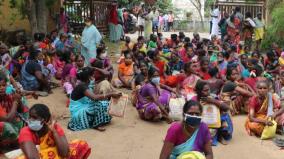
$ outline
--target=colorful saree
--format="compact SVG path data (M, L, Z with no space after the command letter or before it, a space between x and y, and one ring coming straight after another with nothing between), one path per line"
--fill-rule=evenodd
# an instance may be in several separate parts
M19 115L15 115L15 117L10 121L1 121L0 124L0 146L6 146L12 143L18 142L17 141L20 129L24 126L24 122L17 116ZM4 117L5 116L11 111L13 103L13 96L11 93L10 95L6 95L0 99L0 117ZM18 109L17 113L22 115L23 117L27 117L28 115L28 108L22 104L20 108L19 106L20 109Z
M181 94L188 100L189 100L193 97L196 96L194 89L195 89L195 86L197 82L200 78L199 76L193 74L191 75L186 78L185 79L181 84L182 90L181 89Z
M264 103L259 103L258 97L256 96L252 97L249 104L251 109L255 109L255 118L262 120L266 120L268 117L269 116L273 114L273 111L279 109L280 105L280 102L277 96L270 93L269 93L263 102ZM249 118L248 118L245 124L245 127L249 135L255 134L257 136L261 136L263 130L265 126L264 124L250 121ZM283 124L283 120L281 120L282 116L281 116L276 119L276 120L279 126Z
M175 159L181 154L185 152L192 151L194 147L195 140L196 140L199 129L197 129L192 135L185 143L175 146L171 154L170 159Z
M220 99L225 102L229 104L232 116L233 115L237 115L243 112L248 113L249 111L248 107L249 97L244 96L239 94L234 96L236 97L233 100L232 97L232 92L223 92L223 89L221 92ZM248 90L248 88L243 88L246 89Z
M171 95L171 93L165 90L161 90L155 86L150 83L144 84L137 94L137 100L136 107L140 115L142 115L142 117L149 116L155 117L161 115L161 113L158 108L158 105L155 103L153 101L154 96L158 96L159 98L159 102L166 108L168 108L169 102Z
M126 63L121 63L119 66L118 70L119 72L122 76L122 78L124 78L128 84L131 84L134 78L134 66L133 64L129 65L124 64ZM118 87L122 87L123 85L122 81L118 78L115 78L112 82L114 86Z
M111 116L107 113L109 104L109 101L94 101L85 96L85 97L82 98L76 101L70 99L69 110L70 110L71 118L68 124L68 128L74 131L85 130L83 129L94 128L109 123L111 120Z
M55 141L51 132L49 132L44 136L40 138L39 153L41 159L63 159L58 153ZM91 152L91 148L88 146L87 142L80 140L74 140L69 143L69 155L68 159L87 159L89 156ZM27 159L24 155L20 155L22 156L17 157L17 159Z

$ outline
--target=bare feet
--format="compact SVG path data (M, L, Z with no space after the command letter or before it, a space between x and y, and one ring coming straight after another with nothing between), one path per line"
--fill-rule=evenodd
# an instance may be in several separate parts
M228 145L228 140L227 142L224 138L220 138L220 141L219 142L224 145Z
M106 129L104 127L100 126L98 127L95 128L95 129L101 132L105 131Z

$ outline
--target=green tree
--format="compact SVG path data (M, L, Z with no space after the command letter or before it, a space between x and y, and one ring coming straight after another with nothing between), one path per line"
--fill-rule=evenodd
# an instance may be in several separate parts
M31 28L32 34L36 33L37 32L47 33L47 29L48 15L49 11L48 8L53 6L53 4L57 1L55 0L9 0L11 9L12 8L16 8L19 12L23 18L28 18Z
M269 49L272 43L275 42L279 44L280 46L284 47L284 17L283 19L284 11L284 3L283 1L278 4L277 6L278 7L272 8L272 14L271 12L272 17L271 22L268 26L266 31L265 34L264 38L262 42L262 48L267 49ZM277 5L273 5L275 6Z

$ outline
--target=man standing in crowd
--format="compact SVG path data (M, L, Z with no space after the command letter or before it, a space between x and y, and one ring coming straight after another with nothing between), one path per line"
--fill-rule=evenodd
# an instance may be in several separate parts
M63 33L67 33L68 31L68 17L66 13L65 12L63 6L62 8L61 6L60 11L58 22L58 26L59 34Z
M168 25L168 21L169 17L168 13L165 13L163 17L164 21L164 26L165 24L164 29L164 31L169 31Z
M154 7L152 11L153 13L153 24L151 25L153 25L152 29L153 35L155 32L156 31L158 35L159 20L159 11L157 11L155 7Z
M216 6L215 4L213 12L211 13L212 21L212 27L211 36L213 35L217 35L218 37L219 33L219 28L218 24L220 19L220 12L217 4Z
M256 24L254 32L255 34L256 46L256 50L259 50L259 47L263 38L265 25L264 24L262 20L262 15L263 14L259 13L258 12L257 17L254 18L255 26Z
M168 23L169 31L172 31L173 29L174 15L172 11L170 11L169 14L168 19Z

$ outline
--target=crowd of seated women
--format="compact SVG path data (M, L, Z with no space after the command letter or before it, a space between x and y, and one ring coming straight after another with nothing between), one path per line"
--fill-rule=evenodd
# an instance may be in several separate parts
M26 158L38 158L51 152L62 157L72 158L72 152L80 152L74 159L87 157L91 150L84 141L78 140L68 143L63 130L51 117L48 107L43 104L37 104L28 109L25 98L28 95L35 97L39 96L45 96L51 93L53 88L59 85L52 81L57 78L68 99L68 108L70 112L70 120L68 124L68 129L75 131L90 129L105 131L105 125L111 122L112 117L108 113L111 98L119 98L122 94L119 89L125 88L132 90L131 100L137 111L138 116L143 120L151 122L165 121L172 124L167 133L160 157L161 159L174 158L187 151L198 151L204 154L207 159L212 159L213 155L211 146L220 143L227 145L233 137L233 116L246 113L248 116L245 127L249 135L261 136L264 127L273 123L267 119L270 117L276 121L279 129L283 126L284 117L281 102L284 98L284 73L281 61L284 54L276 51L275 46L264 56L257 51L252 52L246 46L236 45L228 39L220 40L216 35L209 39L203 39L195 32L192 40L182 33L172 34L170 38L165 39L162 34L151 35L148 42L141 35L136 42L127 37L121 48L121 57L114 63L109 57L106 45L102 42L97 48L96 57L87 62L76 48L72 37L64 34L57 37L55 31L49 36L35 34L35 42L31 43L27 40L20 46L11 50L4 44L0 44L0 52L2 62L0 76L0 137L1 143L20 146ZM169 104L171 100L181 98L185 100L182 113L182 121L176 123L171 117ZM203 110L212 104L217 110L215 118L221 122L216 126L204 121ZM49 140L54 141L50 145ZM118 68L116 73L114 68ZM40 146L39 150L36 145Z
M183 110L183 121L173 123L169 129L167 134L160 158L165 159L171 157L176 157L184 151L199 151L205 154L207 158L211 158L212 152L211 145L216 145L220 142L226 146L233 137L233 119L235 115L247 114L248 116L245 127L249 135L254 135L260 137L265 126L271 126L272 122L267 117L271 117L277 122L278 130L282 130L283 121L284 117L281 102L283 99L283 80L284 70L281 66L281 60L282 56L278 55L273 47L266 54L262 54L257 50L251 51L248 46L238 45L228 39L221 40L214 36L209 39L201 39L197 32L193 36L193 40L183 34L184 33L174 34L169 38L165 40L160 32L157 36L152 34L149 41L145 41L142 36L138 37L137 42L127 48L130 42L126 42L123 50L121 50L121 57L118 61L118 78L114 78L112 82L114 87L132 89L132 104L136 107L139 117L143 120L154 122L164 120L168 123L174 122L169 113L171 112L169 105L171 99L181 98L185 99L186 103ZM199 119L203 117L202 107L206 109L207 105L213 105L217 108L219 116L216 116L220 122L219 126L213 126ZM196 139L202 131L204 138Z

